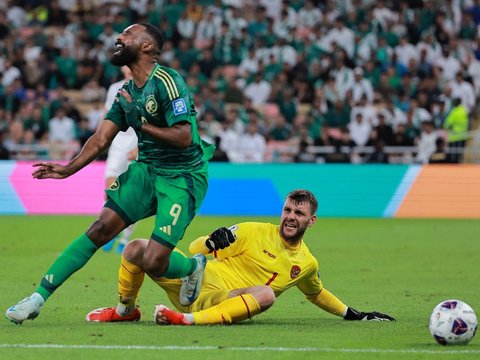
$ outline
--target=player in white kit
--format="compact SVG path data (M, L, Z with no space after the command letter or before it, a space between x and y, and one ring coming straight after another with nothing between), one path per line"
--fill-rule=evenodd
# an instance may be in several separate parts
M137 146L138 139L133 128L129 127L125 132L120 131L116 136L110 146L107 156L105 174L106 188L109 188L111 185L120 174L126 171L131 161L136 159L138 151ZM124 79L110 85L107 92L105 104L105 113L110 109L118 92L126 82L130 79L131 75L129 68L124 65L121 69ZM116 251L120 254L128 242L134 230L134 224L132 224L110 242L103 246L103 250L109 251L114 247L117 238L119 242Z

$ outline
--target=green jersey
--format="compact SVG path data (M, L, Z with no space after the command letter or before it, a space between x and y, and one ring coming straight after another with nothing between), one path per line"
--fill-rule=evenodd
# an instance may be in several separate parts
M206 163L213 155L214 146L201 140L197 127L195 108L186 84L182 77L175 70L157 64L153 70L144 86L138 89L133 80L128 81L123 87L131 96L143 123L151 124L157 127L170 127L181 122L187 122L191 124L192 144L186 148L179 148L159 141L152 137L137 130L139 156L138 161L150 165L159 172L189 172L203 169ZM106 116L107 119L113 122L124 132L128 129L124 111L120 105L119 101L115 101Z

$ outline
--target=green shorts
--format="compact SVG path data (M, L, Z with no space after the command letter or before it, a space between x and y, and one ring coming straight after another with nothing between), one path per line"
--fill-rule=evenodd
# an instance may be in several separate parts
M154 168L143 163L132 162L127 170L116 179L109 189L105 190L108 197L105 207L109 207L120 215L127 225L134 223L142 219L155 215L155 227L152 232L151 238L156 241L173 249L182 238L187 227L193 219L205 196L208 184L206 172L157 174Z

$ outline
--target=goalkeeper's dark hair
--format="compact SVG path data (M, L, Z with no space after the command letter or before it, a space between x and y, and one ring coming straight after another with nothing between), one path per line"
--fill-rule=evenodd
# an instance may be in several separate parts
M149 23L140 23L138 24L144 27L145 27L146 31L154 41L157 49L157 51L156 55L160 55L160 53L163 47L165 40L164 36L161 30L157 27Z
M295 204L300 203L306 203L310 204L312 214L315 214L318 208L318 204L317 200L312 192L309 191L304 189L298 189L290 192L287 196L287 198L291 199Z

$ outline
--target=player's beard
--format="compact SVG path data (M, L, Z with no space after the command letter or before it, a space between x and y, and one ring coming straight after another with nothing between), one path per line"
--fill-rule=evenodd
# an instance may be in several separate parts
M296 230L294 234L287 234L284 230L284 228L286 221L282 221L280 229L280 234L284 240L285 240L291 244L295 244L299 242L302 239L305 232L308 226L305 224L306 225L297 224L297 226Z
M121 50L114 53L110 59L110 61L113 65L121 67L122 66L128 66L133 63L137 61L138 57L138 52L134 49L131 47L124 46Z

